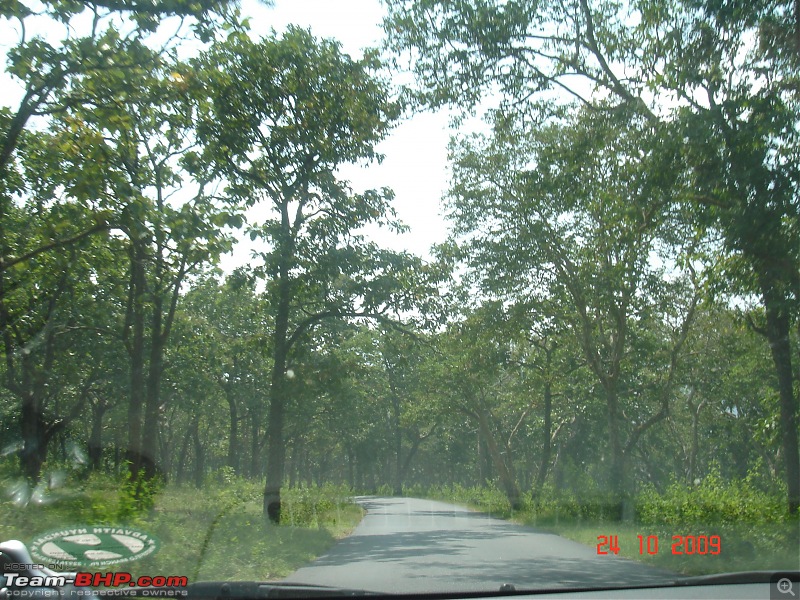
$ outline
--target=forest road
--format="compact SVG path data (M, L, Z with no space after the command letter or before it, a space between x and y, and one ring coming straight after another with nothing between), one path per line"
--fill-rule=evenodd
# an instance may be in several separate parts
M518 525L458 506L438 501L409 498L359 497L358 501L367 513L352 535L335 544L329 552L286 578L287 582L323 585L387 593L498 591L501 585L509 583L519 590L528 588L607 587L643 584L674 580L675 574L645 566L613 555L598 555L596 547L589 547L546 532Z

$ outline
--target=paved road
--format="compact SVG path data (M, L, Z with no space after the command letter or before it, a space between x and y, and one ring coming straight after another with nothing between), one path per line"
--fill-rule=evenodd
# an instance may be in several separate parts
M351 536L341 541L310 565L295 572L285 581L360 589L386 593L403 593L457 591L496 591L503 583L511 583L518 589L535 587L612 586L650 582L673 578L672 574L635 563L612 555L600 556L591 548L552 534L521 526L447 503L419 499L366 497L357 499L368 513Z

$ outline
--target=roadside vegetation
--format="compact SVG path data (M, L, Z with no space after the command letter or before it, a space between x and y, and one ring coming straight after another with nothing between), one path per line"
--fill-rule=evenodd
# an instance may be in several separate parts
M364 512L352 500L352 493L347 487L330 485L294 488L285 497L286 518L283 524L276 525L262 518L261 486L235 477L223 470L210 476L201 491L191 485L168 485L152 492L152 508L142 511L125 490L125 484L103 475L92 475L79 484L68 485L23 508L11 502L0 503L0 540L17 539L29 544L39 534L71 526L102 525L132 526L156 538L160 544L159 550L147 558L119 566L135 575L171 575L186 576L189 582L208 580L269 580L282 578L321 555L339 539L349 534L362 518Z
M798 564L795 550L800 542L800 521L785 514L779 493L765 493L757 490L749 480L725 482L714 472L692 486L674 482L661 493L649 485L634 496L632 519L624 521L613 520L613 498L596 492L581 495L558 493L548 486L535 498L526 493L521 509L513 510L504 494L495 487L475 487L449 486L409 489L408 493L461 504L498 518L506 519L541 530L548 531L613 555L619 556L689 576L728 572L759 570L797 570ZM612 545L619 550L613 553Z

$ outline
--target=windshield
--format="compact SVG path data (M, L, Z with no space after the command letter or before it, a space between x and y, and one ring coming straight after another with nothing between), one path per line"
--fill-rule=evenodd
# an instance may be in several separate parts
M800 569L800 120L800 3L787 1L743 3L696 0L523 0L195 1L19 0L0 6L0 45L5 56L0 110L0 547L7 593L60 583L28 579L62 575L78 589L175 588L206 581L294 583L299 595L320 593L318 586L386 593L456 593L675 585L692 576L744 572L742 582Z

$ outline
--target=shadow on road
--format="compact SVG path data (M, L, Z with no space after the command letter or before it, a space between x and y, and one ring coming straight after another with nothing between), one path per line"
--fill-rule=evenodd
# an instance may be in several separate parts
M359 562L401 561L408 558L440 557L450 555L459 555L465 550L475 547L477 540L494 540L503 535L519 535L514 531L502 532L492 527L491 531L482 532L466 531L449 531L395 532L388 534L354 536L343 540L326 555L316 560L316 565L348 565Z
M614 557L600 557L589 555L581 558L541 557L516 557L512 560L504 560L502 556L485 556L483 561L461 560L463 555L468 555L483 541L493 541L500 537L520 536L520 532L493 527L485 532L461 531L396 532L391 534L361 536L345 539L328 554L318 559L314 564L321 567L330 566L357 570L363 565L378 563L417 564L420 569L404 569L404 578L416 579L423 583L435 572L445 573L448 581L479 588L489 589L510 582L519 589L549 587L603 587L628 586L674 580L674 574L651 569Z
M597 556L595 549L570 541L548 532L539 531L455 506L405 498L360 498L359 503L368 511L368 515L353 535L343 540L305 569L301 569L295 580L312 580L332 585L370 589L387 592L402 590L409 592L439 590L496 590L503 583L513 584L518 590L543 588L632 586L674 581L675 574L652 568L614 556Z

